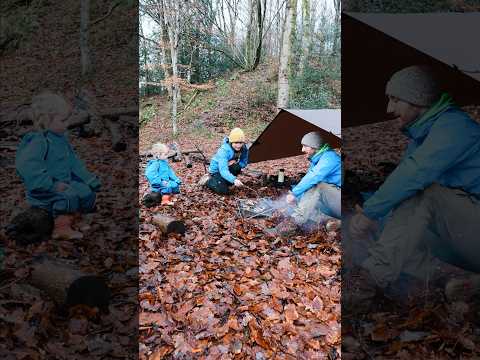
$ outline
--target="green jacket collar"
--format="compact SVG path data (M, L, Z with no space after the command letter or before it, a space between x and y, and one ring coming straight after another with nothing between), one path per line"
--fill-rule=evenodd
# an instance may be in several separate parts
M416 120L410 124L404 127L403 131L407 134L406 135L412 138L418 138L423 136L426 130L430 128L432 120L433 120L449 108L453 106L456 106L451 96L447 93L443 93L439 100L435 103L422 115Z

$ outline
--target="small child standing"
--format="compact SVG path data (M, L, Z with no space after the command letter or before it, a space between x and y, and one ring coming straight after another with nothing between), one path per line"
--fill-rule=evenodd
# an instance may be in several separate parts
M157 143L152 146L152 154L157 158L148 162L145 172L145 175L150 185L151 193L146 196L150 198L144 200L146 204L161 196L161 205L174 205L173 200L173 194L179 194L179 185L181 185L181 181L169 165L168 160L169 147L166 145L161 143Z
M17 172L25 185L27 200L31 206L47 210L54 218L54 228L52 238L57 239L79 239L83 237L81 233L72 229L73 213L89 213L95 210L96 193L100 188L100 180L88 170L76 154L65 135L73 108L62 96L51 93L43 93L32 98L32 111L35 130L24 135L17 149L15 162Z

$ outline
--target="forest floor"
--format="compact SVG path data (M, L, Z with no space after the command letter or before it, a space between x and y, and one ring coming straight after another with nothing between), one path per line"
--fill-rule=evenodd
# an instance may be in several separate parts
M229 359L333 359L340 355L340 263L339 232L319 232L314 234L272 238L265 235L263 228L276 225L271 219L244 219L238 214L236 202L240 199L278 198L288 190L263 187L259 179L244 174L239 177L249 188L237 189L231 196L219 196L195 184L206 171L201 158L196 158L192 168L186 168L184 162L172 163L172 167L183 182L175 207L140 208L140 349L142 358ZM209 159L233 126L243 127L249 139L254 140L275 115L274 105L255 102L263 78L258 73L238 75L219 83L215 90L199 94L198 101L186 117L179 120L180 135L176 140L183 150L193 150L197 145ZM147 101L157 103L157 115L140 129L140 147L143 152L155 141L168 142L172 141L166 99L151 98ZM306 170L308 162L304 156L254 164L247 167L273 176L283 167L289 177ZM152 216L157 212L185 220L188 230L184 237L175 235L163 236L152 223ZM149 190L143 175L145 164L142 160L140 171L140 198ZM264 69L259 69L259 73L269 73Z
M99 137L80 138L72 134L70 139L74 148L89 170L100 178L102 186L97 198L98 212L84 217L76 226L81 227L84 238L78 241L50 241L26 247L19 246L6 236L4 228L14 216L27 207L24 187L15 170L15 148L22 134L33 129L22 126L5 127L4 116L19 105L28 104L33 96L45 90L61 93L70 101L81 85L80 49L79 44L80 3L71 0L61 2L41 1L16 2L9 7L6 1L1 5L13 9L27 6L29 12L22 21L31 21L32 31L25 34L17 48L1 53L0 90L1 147L0 152L0 184L2 199L0 206L0 244L4 249L4 257L1 261L0 284L0 353L2 359L64 359L137 358L138 345L137 338L133 335L138 327L137 305L138 277L138 257L137 208L133 204L138 197L138 133L124 128L128 149L118 154L111 149L110 137L106 131ZM89 43L92 59L92 75L88 87L94 93L100 110L135 106L138 92L137 23L138 13L135 7L120 4L111 15L91 29ZM68 318L59 315L51 298L31 286L28 278L34 257L40 255L70 263L85 271L90 271L106 277L111 287L112 297L109 315L98 318L92 313L72 313ZM108 11L109 4L102 2L91 2L91 21L101 17Z

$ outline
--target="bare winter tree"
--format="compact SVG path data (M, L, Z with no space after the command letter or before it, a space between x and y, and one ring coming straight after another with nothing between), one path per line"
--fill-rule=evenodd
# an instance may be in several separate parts
M171 112L173 135L176 136L178 131L177 126L177 109L178 101L181 100L180 88L178 70L178 55L179 47L180 23L182 16L183 5L181 1L173 0L163 0L164 12L164 17L165 23L168 33L170 45L170 50L172 70L172 75L171 79L172 85L172 103Z
M301 74L303 74L305 67L309 55L311 44L311 30L310 7L310 0L302 0L302 39L301 54L299 64L299 69Z
M279 69L278 76L278 87L277 108L285 108L288 106L289 94L289 64L291 49L291 40L293 9L293 5L291 0L287 0L286 5L285 20L282 39L283 37L280 55Z
M186 21L186 14L185 3L181 1L171 0L145 0L142 5L142 10L153 19L160 28L161 38L158 43L162 53L162 59L165 79L164 82L168 89L171 96L171 112L172 130L175 137L178 132L177 122L178 108L178 104L181 100L179 65L179 46L180 36L183 30L183 26ZM170 65L164 62L167 58L167 53L169 53ZM167 69L171 69L171 72Z
M340 28L341 6L341 0L334 0L334 9L335 13L334 26L334 36L333 41L332 54L335 55L337 54L339 50L340 34Z
M89 48L88 43L89 36L90 8L90 0L81 0L81 4L80 35L80 40L81 62L81 70L82 80L84 81L88 75L91 69L91 64Z

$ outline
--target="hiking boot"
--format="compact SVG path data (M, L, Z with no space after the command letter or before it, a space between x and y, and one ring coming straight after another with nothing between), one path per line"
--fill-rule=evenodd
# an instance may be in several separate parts
M342 283L343 283L342 290L342 296L341 300L342 306L342 312L345 311L349 313L363 313L368 311L373 304L373 301L378 293L378 287L375 281L367 270L361 268L354 271L350 271L350 275L343 276Z
M153 207L157 205L161 202L161 194L156 192L151 192L153 193L148 193L143 197L142 202L144 206L148 208Z
M461 279L453 279L447 282L445 289L445 294L448 301L466 301L470 300L474 296L480 294L480 275L476 274L478 275L473 275L467 278Z
M54 223L54 227L53 231L52 238L56 240L78 240L83 238L83 234L77 231L72 228L73 219L73 215L60 215L55 218Z
M171 195L162 195L161 205L166 205L173 206L174 204L174 202L170 199L172 198Z
M387 288L383 289L383 294L385 298L392 301L398 305L406 306L413 300L424 297L425 293L426 287L425 281L420 280L408 274L402 273L397 280L387 286Z
M208 174L204 174L200 179L197 184L200 186L205 186L208 181L210 178L210 174L206 173Z

